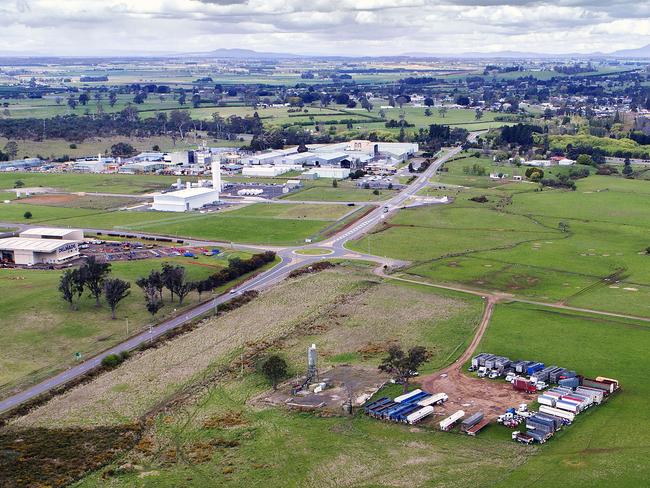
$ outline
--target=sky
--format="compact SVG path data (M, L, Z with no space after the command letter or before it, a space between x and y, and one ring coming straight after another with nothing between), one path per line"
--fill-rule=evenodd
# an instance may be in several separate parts
M143 55L155 53L201 52L221 48L241 48L261 51L332 55L375 56L409 53L453 54L467 52L492 52L506 50L547 53L611 52L620 49L635 48L650 44L650 0L268 0L0 0L0 53L38 55Z

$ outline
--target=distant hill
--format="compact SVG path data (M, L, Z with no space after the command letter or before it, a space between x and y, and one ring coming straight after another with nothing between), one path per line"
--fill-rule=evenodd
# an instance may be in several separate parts
M650 44L636 49L629 49L616 51L610 54L610 56L615 56L635 58L646 58L650 57Z
M291 58L297 58L301 56L295 54L285 53L264 52L260 52L248 49L226 48L221 48L207 52L186 53L185 55L205 57L230 58L247 59L268 59Z

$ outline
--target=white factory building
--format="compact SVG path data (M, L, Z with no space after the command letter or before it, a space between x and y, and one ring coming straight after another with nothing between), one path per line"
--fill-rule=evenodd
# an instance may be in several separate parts
M364 140L353 140L353 141L331 144L312 144L307 146L308 151L299 153L297 146L291 148L258 153L247 157L242 157L241 162L247 166L293 165L312 166L326 166L350 168L362 168L370 161L382 159L387 163L398 164L412 157L420 149L417 143L403 143L375 142Z
M185 189L154 195L153 210L175 212L182 212L199 209L207 205L218 202L221 189L221 181L220 164L218 160L212 161L212 188L206 187L192 187L189 182Z
M77 240L51 239L28 238L19 237L0 239L0 262L13 263L21 265L48 264L59 264L79 256L79 249Z
M24 231L19 234L19 238L42 239L62 240L75 241L84 241L84 234L83 230L79 229L53 228L39 227L37 228L32 228Z

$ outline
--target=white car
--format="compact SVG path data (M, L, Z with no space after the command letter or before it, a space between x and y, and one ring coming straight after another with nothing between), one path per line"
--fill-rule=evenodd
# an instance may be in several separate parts
M517 375L513 373L509 373L505 378L505 381L511 383L513 382L516 376Z

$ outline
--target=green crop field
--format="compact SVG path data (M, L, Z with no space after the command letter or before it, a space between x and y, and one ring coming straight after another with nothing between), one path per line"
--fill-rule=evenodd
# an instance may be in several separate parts
M17 180L21 180L26 188L35 187L51 188L57 190L75 192L84 192L136 194L152 192L168 188L175 183L177 178L172 176L156 175L97 174L59 173L12 172L10 173L0 173L0 190L13 189ZM183 178L192 181L196 178Z
M30 140L21 140L15 141L18 145L18 158L30 157L59 158L66 156L72 159L76 158L97 156L97 154L110 154L112 145L122 142L130 144L138 151L151 151L154 146L158 146L161 151L179 151L191 149L195 149L201 140L197 142L193 137L175 141L170 137L159 136L143 137L132 137L115 136L111 137L100 137L88 139L81 142L75 142L71 149L71 141L60 139L47 139L38 141ZM204 138L206 134L201 134L203 140L209 141L210 146L232 146L237 147L243 144L239 141L214 140L209 138ZM8 140L0 136L0 147L4 147Z
M646 250L650 243L648 236L649 208L645 203L644 194L650 190L646 182L611 177L591 176L578 181L577 191L552 190L536 191L537 186L521 183L491 188L452 189L429 191L434 194L447 194L456 198L452 205L403 210L383 226L359 241L350 244L350 248L411 261L415 264L406 272L436 282L459 283L474 289L502 291L543 301L561 301L570 305L650 317L650 275ZM480 204L468 199L484 194L489 202Z
M355 210L342 205L304 204L258 204L227 211L211 213L192 212L188 213L177 213L150 211L102 211L78 208L26 204L13 202L8 204L0 204L0 222L15 222L46 223L51 226L77 227L89 229L122 230L138 231L182 237L233 242L268 244L299 244L307 238L318 239L321 233ZM33 216L28 220L23 215L29 211Z
M3 353L0 359L0 395L7 394L7 388L16 384L33 381L74 362L74 352L81 352L84 358L124 340L127 335L127 318L130 335L155 322L145 308L143 294L135 283L136 278L147 275L151 269L159 269L163 261L185 266L189 280L203 279L226 266L228 256L248 257L249 253L225 253L217 258L200 256L199 260L181 257L112 263L112 276L131 282L131 294L118 305L117 312L118 320L111 320L109 308L103 303L100 309L95 308L94 299L84 294L79 303L79 310L72 311L67 303L61 298L57 288L62 271L22 270L2 270L0 277L0 289L3 318L0 324L0 333L3 338ZM156 322L173 315L175 309L181 309L198 303L198 295L193 291L185 300L183 307L178 307L178 303L169 303L169 297L165 296L166 304L155 318Z
M309 201L348 202L370 202L388 199L396 193L390 190L379 190L378 194L374 194L373 190L360 188L348 187L339 187L337 188L322 186L316 187L308 187L303 190L292 193L285 197L286 200Z
M480 345L478 350L519 358L533 359L570 368L589 377L602 376L618 379L623 388L611 401L579 416L574 424L559 433L524 463L504 473L497 486L510 487L533 486L543 473L544 483L580 487L635 487L645 485L650 477L650 466L645 460L650 454L650 415L646 405L650 392L644 373L650 364L647 353L650 343L650 325L645 323L513 303L497 306L490 326ZM509 431L499 428L502 432L493 437L507 438Z
M282 407L259 406L253 399L270 388L260 374L248 369L243 375L222 380L206 389L199 401L179 411L167 411L153 426L147 437L156 446L176 446L176 452L194 453L199 442L207 445L219 438L231 441L226 449L207 449L199 462L191 453L186 462L180 457L164 458L167 447L159 450L137 449L116 461L116 466L129 462L142 466L140 472L151 473L144 477L135 472L116 470L106 477L104 468L81 481L78 486L145 486L151 483L161 485L205 486L207 482L227 486L253 486L263 483L269 486L363 486L372 478L374 486L393 486L404 478L449 486L474 486L489 482L496 483L503 473L522 463L531 452L510 442L446 434L430 428L412 428L388 424L359 415L351 417L288 412ZM451 362L467 343L480 315L481 303L479 299L419 286L377 282L368 272L338 270L288 281L265 293L257 300L213 322L214 327L203 327L140 361L176 362L174 353L201 339L202 348L213 348L220 331L238 331L257 318L265 327L267 341L289 329L292 335L275 343L289 363L291 372L304 370L304 350L312 341L318 344L323 368L343 362L374 368L382 355L368 353L364 356L357 351L374 342L396 337L393 324L398 321L403 325L397 336L399 341L408 344L416 339L431 347L433 358L427 369ZM102 388L117 403L141 404L152 386L137 387L138 378L147 374L145 364L126 362L113 376L109 384L84 386L78 395L101 394ZM87 422L109 409L100 422L110 422L109 404L87 410L81 405L72 405L62 418L60 409L44 409L20 421L22 426L43 425L58 416L65 425ZM402 301L409 310L392 307L386 303L389 297ZM227 354L211 359L217 365L223 365L236 355ZM281 307L287 301L300 301L303 305L299 311L294 307ZM184 365L195 363L196 351ZM276 311L272 323L268 317L268 310ZM226 418L238 419L226 425ZM164 378L156 378L152 383L160 383ZM236 334L227 340L236 341Z

